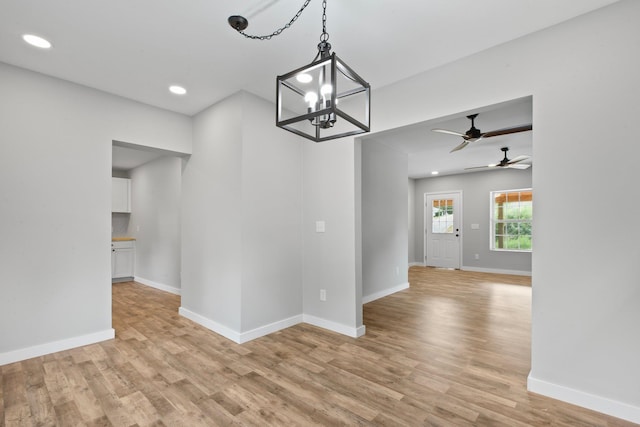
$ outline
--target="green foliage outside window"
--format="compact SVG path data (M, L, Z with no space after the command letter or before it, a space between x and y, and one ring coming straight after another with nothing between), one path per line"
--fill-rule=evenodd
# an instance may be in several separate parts
M525 190L517 190L502 192L491 192L493 206L492 219L492 249L499 250L532 251L532 220L533 216L532 207L532 189Z

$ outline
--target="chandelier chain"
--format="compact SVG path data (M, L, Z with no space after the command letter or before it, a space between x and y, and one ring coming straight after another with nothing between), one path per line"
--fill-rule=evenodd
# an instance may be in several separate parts
M261 36L247 34L240 30L236 30L245 37L250 39L263 40L270 40L271 38L280 34L286 29L290 28L293 23L297 20L308 5L311 0L306 0L302 6L290 21L282 27L276 30L272 33L268 35L259 35ZM324 25L324 20L326 20L326 14L323 17L323 27ZM326 9L326 0L324 0L323 4Z
M323 9L322 22L322 33L320 37L321 42L325 42L329 39L329 35L326 30L326 18L327 20L326 12L326 8L327 4L326 0L323 0L322 5Z

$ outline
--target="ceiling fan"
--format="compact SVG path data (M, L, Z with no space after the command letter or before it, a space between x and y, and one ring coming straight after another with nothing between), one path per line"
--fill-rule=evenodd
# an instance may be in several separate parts
M458 151L467 146L470 142L477 141L484 138L492 137L514 133L522 132L532 130L532 125L530 124L490 131L488 132L482 132L474 126L474 121L478 114L473 114L466 117L471 120L471 128L466 133L462 133L445 129L434 128L431 131L449 134L462 137L464 141L449 152Z
M484 166L465 168L465 170L480 169L499 167L502 168L527 169L532 165L528 164L519 163L525 160L530 158L530 156L524 155L518 156L511 160L507 158L508 147L502 147L501 150L504 154L504 158L500 162L496 164L492 164Z

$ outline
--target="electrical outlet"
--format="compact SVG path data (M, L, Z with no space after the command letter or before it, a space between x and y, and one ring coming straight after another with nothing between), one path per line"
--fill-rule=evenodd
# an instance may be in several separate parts
M320 300L322 301L326 301L326 291L325 289L321 289L320 292Z
M396 266L396 276L399 276L400 274L400 267L398 266Z
M476 253L475 255L475 259L478 260L479 258L479 254Z

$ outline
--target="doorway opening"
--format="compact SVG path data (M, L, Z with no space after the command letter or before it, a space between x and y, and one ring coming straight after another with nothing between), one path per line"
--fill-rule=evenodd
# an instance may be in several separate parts
M123 212L112 212L112 247L125 241L132 242L127 247L132 264L126 279L174 294L181 295L181 219L180 206L182 186L182 175L186 154L118 141L112 141L112 179L126 180L130 189L129 200L129 209ZM122 281L113 277L113 252L112 255L112 282Z

